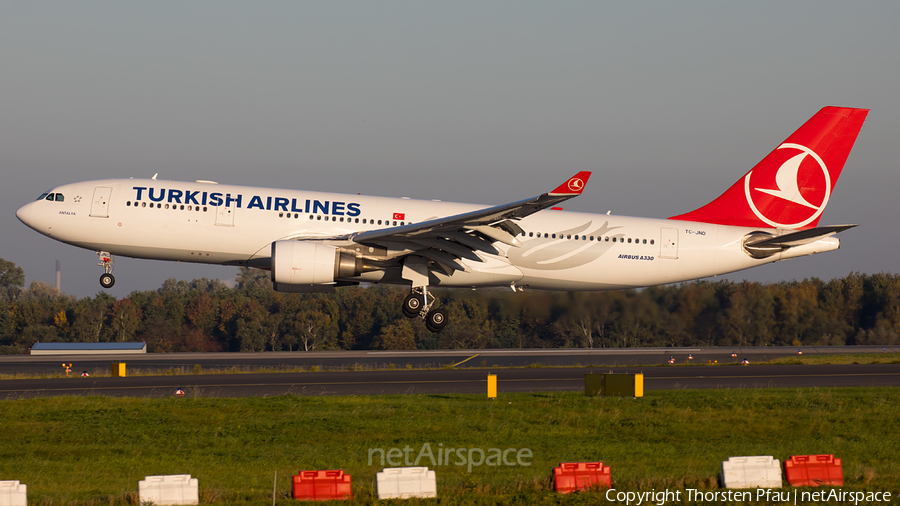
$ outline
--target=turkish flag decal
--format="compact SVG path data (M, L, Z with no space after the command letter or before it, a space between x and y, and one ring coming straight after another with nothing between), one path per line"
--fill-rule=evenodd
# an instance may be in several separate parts
M405 220L405 213L393 213L393 220Z

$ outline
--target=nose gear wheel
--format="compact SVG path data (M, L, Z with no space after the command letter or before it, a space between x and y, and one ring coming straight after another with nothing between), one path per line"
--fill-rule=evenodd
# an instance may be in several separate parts
M101 275L100 279L100 283L103 288L111 288L115 283L115 278L112 274L113 268L113 259L111 254L103 251L96 252L100 258L98 265L104 268L104 274Z

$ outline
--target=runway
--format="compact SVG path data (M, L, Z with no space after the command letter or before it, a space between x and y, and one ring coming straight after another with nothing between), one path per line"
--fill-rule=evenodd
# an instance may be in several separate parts
M187 397L260 397L290 394L297 395L363 395L485 393L487 373L497 374L499 393L573 391L584 390L584 374L610 372L609 367L545 368L505 369L499 367L426 370L335 371L289 373L142 376L126 377L77 377L46 379L17 379L0 381L0 398L9 399L69 395L100 395L162 398L173 396L178 388L182 389ZM644 390L739 388L832 387L867 386L900 386L900 364L844 365L664 366L614 368L617 373L644 373Z
M129 374L141 371L165 374L169 369L191 372L197 364L203 370L276 368L282 370L294 368L332 370L411 368L440 368L455 364L455 368L487 367L568 366L607 366L664 365L670 357L674 357L677 364L717 362L725 363L748 359L752 364L777 358L797 356L799 351L805 356L859 353L866 354L900 353L900 346L836 346L831 347L711 347L676 348L511 349L472 350L350 351L276 352L246 353L187 353L119 355L86 355L46 356L16 355L0 356L0 374L55 374L62 370L61 363L72 363L74 372L109 372L111 362L126 362Z

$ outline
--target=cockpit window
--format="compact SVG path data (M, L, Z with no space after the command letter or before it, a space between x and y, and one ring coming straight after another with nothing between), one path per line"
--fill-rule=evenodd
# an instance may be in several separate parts
M44 200L60 202L65 201L63 193L59 193L43 192L36 200Z

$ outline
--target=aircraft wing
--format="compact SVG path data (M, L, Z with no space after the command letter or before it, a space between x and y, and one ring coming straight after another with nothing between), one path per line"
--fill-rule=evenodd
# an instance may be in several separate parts
M592 172L583 170L552 191L535 197L497 206L398 227L362 232L350 235L349 239L361 244L387 246L393 249L405 249L430 259L450 270L465 270L456 260L460 258L466 258L476 261L482 261L474 252L481 251L492 254L498 254L498 250L491 243L499 242L516 247L522 246L515 237L523 232L515 221L537 212L551 207L581 194Z

